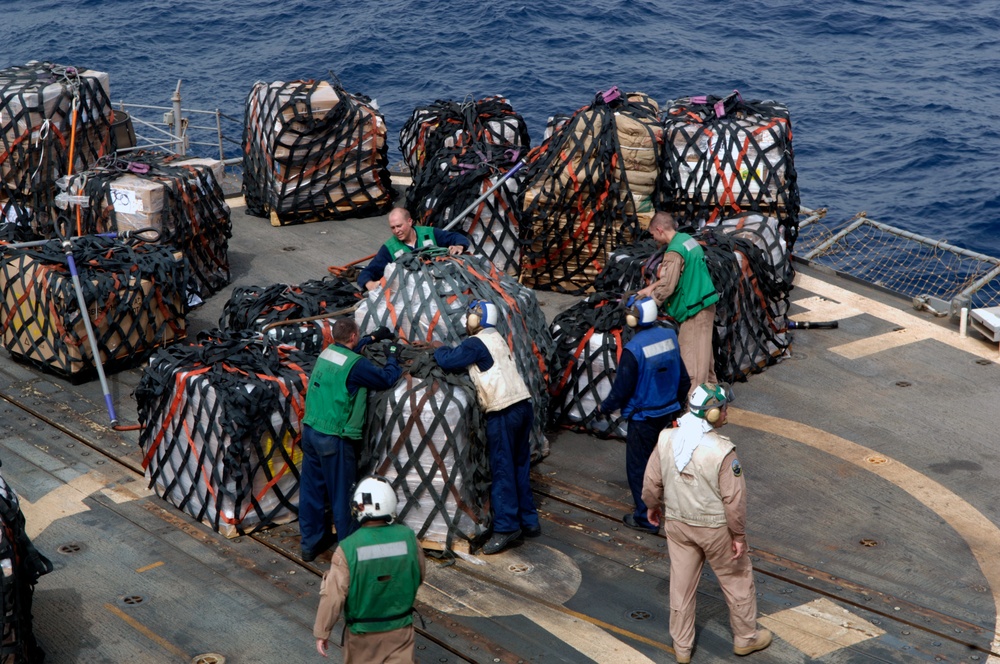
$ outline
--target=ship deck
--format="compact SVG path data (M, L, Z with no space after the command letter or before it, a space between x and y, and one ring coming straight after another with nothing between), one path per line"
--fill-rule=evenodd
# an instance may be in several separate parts
M999 460L998 347L978 337L961 338L954 327L883 291L798 263L791 317L802 320L839 320L837 330L798 330L786 359L737 386L727 432L737 445L749 487L748 539L752 548L761 623L776 633L774 645L748 659L754 662L1000 662L997 630L1000 602L1000 509L992 468ZM3 476L19 494L32 541L55 563L55 571L41 578L34 594L34 629L51 662L304 662L317 657L310 632L327 555L308 565L298 559L297 526L292 524L229 540L156 497L143 479L137 432L112 430L98 381L77 385L0 357L0 410L5 434L0 443ZM630 508L622 443L563 430L551 437L551 454L533 468L532 482L543 519L543 535L495 556L461 556L447 562L429 561L428 578L418 594L418 655L421 662L671 662L666 541L626 529L619 519ZM373 253L388 234L385 216L274 228L265 220L248 216L235 197L229 256L234 283L189 315L189 335L216 326L231 287L322 278L330 267ZM726 606L707 567L698 594L696 662L729 661L733 656ZM108 376L121 423L137 422L132 393L142 370L134 368ZM549 320L576 298L541 292L538 296Z

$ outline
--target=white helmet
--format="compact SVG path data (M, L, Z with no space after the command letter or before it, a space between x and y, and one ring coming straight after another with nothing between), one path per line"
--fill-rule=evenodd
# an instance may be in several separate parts
M395 491L388 479L373 474L361 480L356 486L353 494L352 511L360 524L370 520L380 519L390 522L396 517L397 499Z
M654 324L658 317L658 308L655 301L650 297L638 298L634 295L631 295L626 304L626 324L630 327L636 327L645 328Z
M467 330L470 334L474 334L481 329L495 327L499 317L499 311L495 304L482 300L475 299L470 302L466 313L467 317Z

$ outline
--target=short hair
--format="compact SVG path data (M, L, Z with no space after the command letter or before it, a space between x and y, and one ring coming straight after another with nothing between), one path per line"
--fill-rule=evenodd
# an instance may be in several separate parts
M344 317L336 320L332 328L332 335L335 342L340 343L346 343L350 341L351 337L359 332L359 328L357 323L352 317Z
M413 219L408 209L404 207L395 207L390 211L389 216L395 213L402 213L404 216L404 218Z
M657 211L650 220L649 228L653 229L654 227L661 228L665 230L677 230L677 225L676 221L671 213L666 211Z

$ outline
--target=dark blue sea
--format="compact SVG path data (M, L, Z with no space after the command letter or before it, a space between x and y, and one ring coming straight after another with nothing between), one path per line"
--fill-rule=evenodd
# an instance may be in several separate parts
M457 101L502 93L527 120L533 144L540 142L548 115L570 113L592 101L596 92L613 86L647 93L661 102L694 94L725 95L737 88L746 99L778 99L790 108L802 204L828 208L833 219L845 219L864 209L870 218L983 253L1000 257L1000 5L996 0L836 0L808 3L798 0L684 1L579 0L573 3L418 0L336 2L318 0L3 0L0 24L0 67L41 60L108 71L114 100L166 106L180 78L185 107L213 109L241 118L244 100L254 82L337 77L346 89L376 98L389 126L392 163L398 160L398 132L414 108L441 99Z

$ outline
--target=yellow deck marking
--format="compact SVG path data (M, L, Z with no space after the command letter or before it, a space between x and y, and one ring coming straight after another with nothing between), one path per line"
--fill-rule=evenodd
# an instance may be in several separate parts
M730 408L730 420L733 424L792 440L814 448L876 474L909 494L947 522L967 543L992 591L996 618L994 633L1000 636L1000 558L995 553L1000 550L1000 529L962 498L943 485L893 459L891 463L873 464L867 461L875 452L849 440L801 423L781 418ZM1000 637L994 636L993 647L1000 647ZM991 655L988 661L1000 661Z
M797 321L819 321L840 320L862 314L861 311L843 303L817 296L794 300L795 304L807 309L807 313L796 314L788 317Z
M83 500L92 494L103 489L107 479L93 470L74 479L54 489L34 503L21 499L20 506L26 520L25 530L30 539L34 539L46 529L55 520L90 510Z
M857 340L857 341L829 348L830 351L849 359L856 359L894 348L910 344L928 338L925 334L908 329L899 330Z
M189 661L192 657L175 645L171 643L117 607L107 603L103 606L109 611L116 615L144 636L172 654L179 657L184 661Z
M246 205L245 198L242 196L237 196L235 197L226 199L226 203L228 204L230 208L245 207Z
M772 631L784 641L815 660L839 649L852 646L867 640L882 636L885 632L867 621L825 598L821 598L811 602L788 609L760 618L759 622Z
M137 569L136 572L140 574L150 570L161 566L166 563L159 561L154 563L153 563Z

